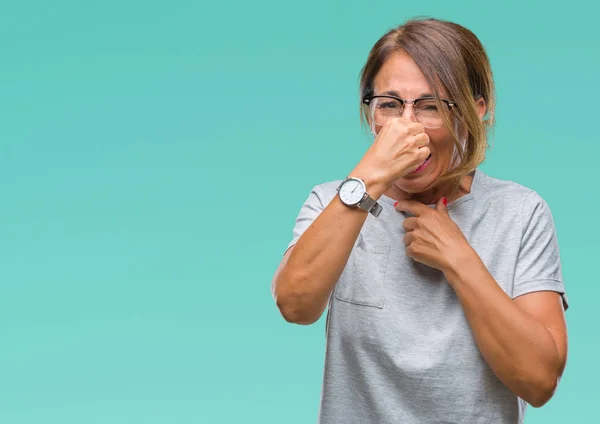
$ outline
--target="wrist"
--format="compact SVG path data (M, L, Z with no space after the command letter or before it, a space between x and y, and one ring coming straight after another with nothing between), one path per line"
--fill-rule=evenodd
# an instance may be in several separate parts
M466 281L475 274L479 274L485 266L479 256L471 246L468 246L464 249L458 250L459 254L453 254L444 269L442 270L448 282L453 286Z
M361 179L365 184L366 190L370 197L377 201L381 197L388 188L389 184L384 181L381 177L377 176L372 173L359 169L361 168L356 168L347 176Z

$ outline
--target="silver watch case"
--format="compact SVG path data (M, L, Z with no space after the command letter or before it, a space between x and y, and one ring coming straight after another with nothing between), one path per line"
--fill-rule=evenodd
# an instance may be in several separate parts
M346 177L337 188L338 196L341 188L346 182L351 180L358 181L362 185L364 193L363 197L355 204L347 204L340 196L340 200L346 205L350 207L357 207L370 213L374 216L377 217L381 214L382 208L376 200L371 197L366 190L366 186L363 180L359 178L351 177Z

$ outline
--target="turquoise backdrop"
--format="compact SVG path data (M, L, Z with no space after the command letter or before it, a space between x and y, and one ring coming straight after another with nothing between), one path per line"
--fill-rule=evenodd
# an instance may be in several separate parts
M482 169L495 177L513 180L537 190L550 204L556 221L571 308L568 312L570 354L565 376L555 397L543 409L529 409L526 424L596 423L600 398L598 280L600 192L598 188L600 64L596 2L576 0L554 6L548 1L454 2L348 1L161 1L108 0L102 1L2 1L0 20L0 424L315 423L319 404L324 348L324 321L308 327L289 325L279 316L270 295L270 280L289 239L296 215L313 184L344 177L368 146L369 138L358 122L358 74L371 46L385 31L411 17L424 15L453 20L473 30L487 47L497 79L498 107L494 144Z

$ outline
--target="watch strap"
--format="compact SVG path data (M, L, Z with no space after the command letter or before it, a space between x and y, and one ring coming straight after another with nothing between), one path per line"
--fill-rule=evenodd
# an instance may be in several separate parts
M359 208L369 212L376 217L380 215L382 208L380 204L374 199L367 194L369 193L365 193L365 196L358 205Z

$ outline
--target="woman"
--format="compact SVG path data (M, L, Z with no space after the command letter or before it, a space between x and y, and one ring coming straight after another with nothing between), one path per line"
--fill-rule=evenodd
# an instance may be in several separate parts
M539 408L553 396L567 359L567 335L564 314L567 304L553 219L547 204L536 192L515 183L496 179L478 170L487 148L486 134L494 119L494 86L489 61L481 43L472 32L454 23L430 19L410 21L384 35L374 46L363 69L360 84L363 115L374 136L374 142L346 179L315 186L299 213L292 240L272 283L278 309L287 321L300 324L314 324L328 308L326 356L320 416L320 424L357 423L522 423L526 403Z

